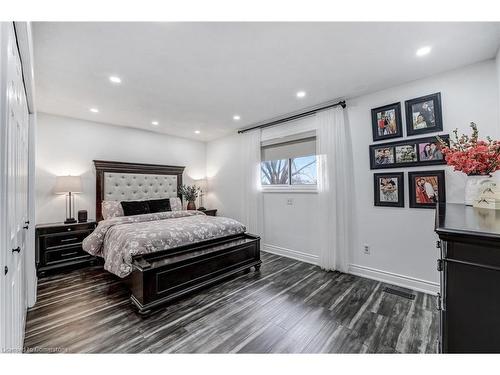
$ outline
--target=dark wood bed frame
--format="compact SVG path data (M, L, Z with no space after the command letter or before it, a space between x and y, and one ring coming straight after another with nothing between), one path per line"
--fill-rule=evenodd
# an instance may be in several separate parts
M141 314L148 314L151 310L197 290L211 285L240 272L248 272L253 266L257 272L261 266L260 253L260 237L247 233L238 234L199 242L163 251L133 256L132 261L133 272L124 280L131 291L131 300ZM104 198L104 172L146 174L177 175L177 192L182 184L182 175L185 167L94 160L96 172L96 216L98 221L102 219L101 205Z

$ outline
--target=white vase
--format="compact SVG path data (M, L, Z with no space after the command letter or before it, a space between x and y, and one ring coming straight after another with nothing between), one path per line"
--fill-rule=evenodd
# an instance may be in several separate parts
M481 186L488 181L492 177L489 175L474 175L470 176L467 176L466 184L465 189L465 204L471 207L474 203L474 201L478 199L480 192Z

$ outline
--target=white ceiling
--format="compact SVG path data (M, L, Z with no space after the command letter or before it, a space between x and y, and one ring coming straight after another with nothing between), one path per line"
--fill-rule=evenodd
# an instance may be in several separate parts
M151 130L194 139L207 140L218 138L244 126L336 98L347 98L389 87L437 73L494 57L500 43L500 23L107 23L50 23L34 23L36 99L39 111L82 119ZM422 58L417 58L414 51L424 45L432 45L432 53ZM112 85L108 79L111 74L121 77L122 85ZM305 90L308 96L299 100L294 95L299 90ZM90 107L97 107L101 111L97 114L89 112ZM241 116L239 123L232 120L234 113ZM161 123L156 128L150 124L154 119Z

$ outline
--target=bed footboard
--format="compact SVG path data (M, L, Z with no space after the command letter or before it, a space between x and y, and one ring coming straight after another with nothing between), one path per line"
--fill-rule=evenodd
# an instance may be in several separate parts
M245 271L254 266L257 272L261 266L260 253L260 237L246 233L205 241L159 252L141 255L133 257L133 270L129 280L129 284L131 291L131 300L141 314L147 314L153 309L201 288L211 285L241 271Z

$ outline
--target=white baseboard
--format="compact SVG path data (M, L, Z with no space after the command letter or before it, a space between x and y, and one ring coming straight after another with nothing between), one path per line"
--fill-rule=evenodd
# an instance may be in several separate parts
M302 252L281 247L273 245L267 244L263 244L263 250L270 253L290 258L316 265L318 264L318 256Z
M353 264L350 263L348 273L355 275L372 279L392 284L417 291L424 292L430 294L436 295L439 290L439 283L432 282L412 277L372 268Z
M381 270L359 265L350 264L348 268L348 273L358 276L367 278L422 292L435 295L439 290L439 283L432 282L425 280ZM290 258L312 264L318 265L318 256L269 244L263 244L261 250L274 254Z

